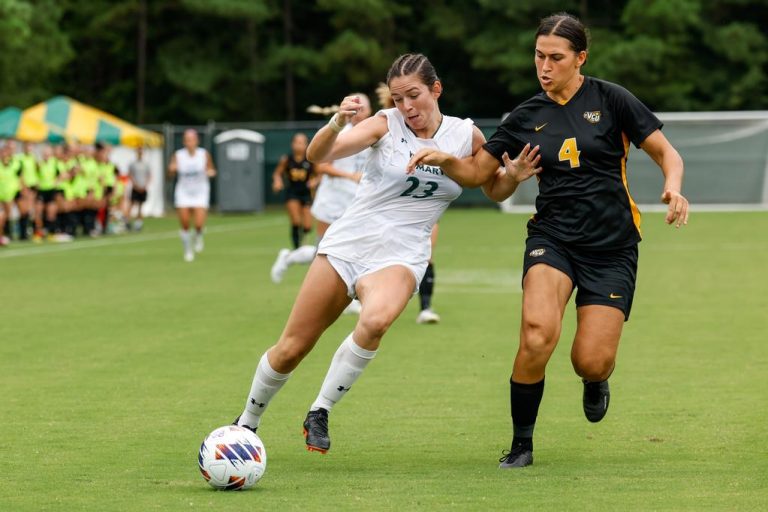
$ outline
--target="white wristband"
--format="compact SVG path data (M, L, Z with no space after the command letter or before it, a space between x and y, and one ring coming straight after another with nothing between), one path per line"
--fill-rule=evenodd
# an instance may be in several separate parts
M338 134L339 133L343 130L344 126L339 124L337 119L338 117L338 113L337 113L329 120L328 125L331 130Z

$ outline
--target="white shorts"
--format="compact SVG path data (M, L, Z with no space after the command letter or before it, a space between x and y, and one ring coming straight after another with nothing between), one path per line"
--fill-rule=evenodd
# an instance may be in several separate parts
M339 219L347 209L354 199L354 194L350 194L333 190L328 187L319 189L315 197L310 211L313 217L319 221L330 224Z
M207 182L203 184L195 184L192 186L177 185L174 194L174 204L176 208L209 208L210 196L210 186Z
M415 280L415 288L412 294L417 294L419 290L419 286L425 274L428 263L426 261L423 265L415 266L407 263L394 261L390 263L381 263L374 266L367 266L361 263L357 263L346 261L329 254L325 254L328 260L331 265L341 278L347 287L347 295L353 299L357 298L355 287L359 279L367 275L388 267L398 265L406 267L413 273Z

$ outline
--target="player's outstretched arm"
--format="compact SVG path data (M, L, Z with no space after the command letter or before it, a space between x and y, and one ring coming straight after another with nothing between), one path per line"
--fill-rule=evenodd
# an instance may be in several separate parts
M347 179L358 182L360 181L361 173L359 172L349 172L341 170L327 163L321 163L316 166L316 172L319 174L325 174L330 176L342 178Z
M669 206L665 220L667 224L674 224L678 228L682 225L687 225L689 213L689 204L687 199L681 194L684 171L683 161L676 149L669 142L660 130L656 130L645 139L640 146L660 167L665 177L665 184L661 197L661 201Z
M178 167L175 154L172 156L168 166L168 174L171 176L175 175L177 171Z
M485 139L481 131L475 126L473 130L472 147L472 156L461 159L433 148L425 148L418 151L409 161L406 168L408 174L415 172L417 165L439 166L446 174L463 187L472 188L478 187L492 178L499 166L497 160L482 148Z
M313 163L328 162L353 155L371 146L388 131L386 119L382 116L374 116L364 120L342 134L340 133L344 127L357 112L361 105L359 98L355 96L347 96L341 103L338 111L331 119L328 124L321 128L312 139L307 149L306 158Z
M213 161L210 154L208 152L206 155L206 175L210 178L212 178L216 176L217 172L213 163Z
M284 155L279 161L273 172L272 181L272 192L277 193L284 189L283 175L287 168L288 161L288 157Z
M505 152L502 156L502 162L504 166L498 169L492 179L482 185L482 190L488 198L494 201L499 202L503 201L512 195L516 190L519 184L533 176L540 173L542 169L539 165L540 160L539 145L531 149L530 144L527 144L515 159L510 159L508 153Z

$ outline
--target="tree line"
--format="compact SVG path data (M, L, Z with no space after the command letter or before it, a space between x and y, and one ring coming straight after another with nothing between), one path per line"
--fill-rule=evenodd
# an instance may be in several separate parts
M0 106L26 107L56 94L65 94L137 123L290 120L312 118L304 111L310 104L334 104L347 91L372 92L398 54L409 51L428 54L444 83L443 109L453 115L493 119L538 91L533 62L533 38L540 17L564 10L578 16L590 27L592 43L584 73L623 84L656 111L681 111L765 109L768 105L768 1L751 0L420 0L195 0L0 0L0 85Z

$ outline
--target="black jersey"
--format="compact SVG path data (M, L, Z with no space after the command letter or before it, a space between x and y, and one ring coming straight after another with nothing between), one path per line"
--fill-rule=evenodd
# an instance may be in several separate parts
M653 132L663 125L649 109L627 90L615 84L586 76L582 86L566 104L560 104L541 92L515 108L484 146L485 150L501 161L504 151L514 159L527 143L540 146L542 172L538 175L539 193L536 199L536 213L528 224L529 232L540 232L577 247L597 250L627 247L640 241L640 214L629 193L626 174L626 166L630 140L637 148Z
M285 174L287 180L286 187L286 191L288 195L297 196L304 196L310 194L309 181L314 171L313 164L306 158L300 161L296 161L292 155L288 155Z

